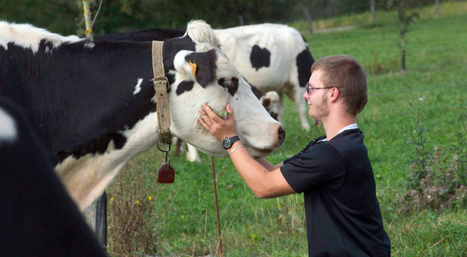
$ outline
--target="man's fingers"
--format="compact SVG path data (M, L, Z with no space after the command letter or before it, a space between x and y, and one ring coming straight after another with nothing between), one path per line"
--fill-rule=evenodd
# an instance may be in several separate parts
M209 106L205 103L202 107L205 112L207 115L213 122L218 123L222 121L222 119L217 116L218 115L214 113Z
M204 119L200 118L198 120L201 125L207 130L209 131L209 126Z
M230 113L232 114L230 115L234 115L233 111L230 106L230 104L227 104L226 107L226 111Z

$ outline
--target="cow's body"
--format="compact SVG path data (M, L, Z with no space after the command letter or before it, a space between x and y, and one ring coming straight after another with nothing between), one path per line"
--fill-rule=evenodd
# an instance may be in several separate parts
M53 169L54 165L50 160L50 155L33 129L24 112L17 106L11 102L0 97L0 252L0 256L107 256L90 229L86 224L78 209L66 191Z
M158 130L151 52L151 42L112 42L96 40L93 47L86 46L84 42L75 38L67 38L27 25L19 25L0 22L0 58L2 68L0 72L0 95L11 99L26 109L46 146L58 157L54 159L55 168L72 197L83 211L98 197L127 161L160 141ZM236 114L239 134L247 149L254 156L265 156L282 143L285 134L281 125L269 116L251 92L250 86L242 79L238 72L221 51L216 37L207 23L195 21L189 24L187 32L183 37L167 40L163 47L163 58L165 73L169 80L169 102L171 117L171 132L209 155L218 156L226 155L219 142L203 130L197 122L201 105L206 102L216 111L222 111L226 104L230 103ZM260 119L264 127L249 126L254 119ZM189 62L197 63L196 75L192 74Z
M300 118L302 128L306 130L310 128L307 118L306 107L303 98L305 87L311 75L311 66L314 61L304 38L298 31L285 25L275 24L257 24L259 25L242 26L226 29L214 30L221 43L221 48L242 75L251 85L256 87L262 92L276 91L280 97L280 102L277 119L281 122L283 114L283 94L287 95L295 104ZM99 39L136 41L165 40L173 36L183 35L184 31L167 29L150 29L131 32L109 34L95 37Z

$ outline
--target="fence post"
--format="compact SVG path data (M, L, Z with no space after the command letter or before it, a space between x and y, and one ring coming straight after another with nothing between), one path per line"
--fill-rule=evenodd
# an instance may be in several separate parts
M96 215L96 228L95 232L98 239L105 249L107 248L107 195L105 191L104 192L97 202Z

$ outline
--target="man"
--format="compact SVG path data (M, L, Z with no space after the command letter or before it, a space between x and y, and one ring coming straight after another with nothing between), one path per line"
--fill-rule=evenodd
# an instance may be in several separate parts
M366 148L363 142L364 134L357 126L356 116L364 107L367 101L367 84L365 72L359 63L350 56L342 55L323 57L316 61L311 68L312 72L304 97L309 107L309 115L323 124L326 135L311 141L301 152L277 165L273 165L264 159L254 160L242 146L242 142L238 140L234 116L229 105L225 109L233 114L230 118L221 119L205 104L200 111L202 115L198 122L217 139L223 143L239 173L258 198L268 198L304 192L309 256L390 256L390 240L384 229L376 192L374 176Z

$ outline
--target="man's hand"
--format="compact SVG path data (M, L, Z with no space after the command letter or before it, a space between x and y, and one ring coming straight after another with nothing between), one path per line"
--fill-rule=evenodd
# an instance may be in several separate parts
M225 119L221 118L211 110L211 108L205 103L200 110L201 116L198 120L201 125L211 134L219 141L222 141L226 137L231 137L237 135L235 117L232 109L231 109L229 104L226 105L226 112L230 113L230 115L224 115Z

